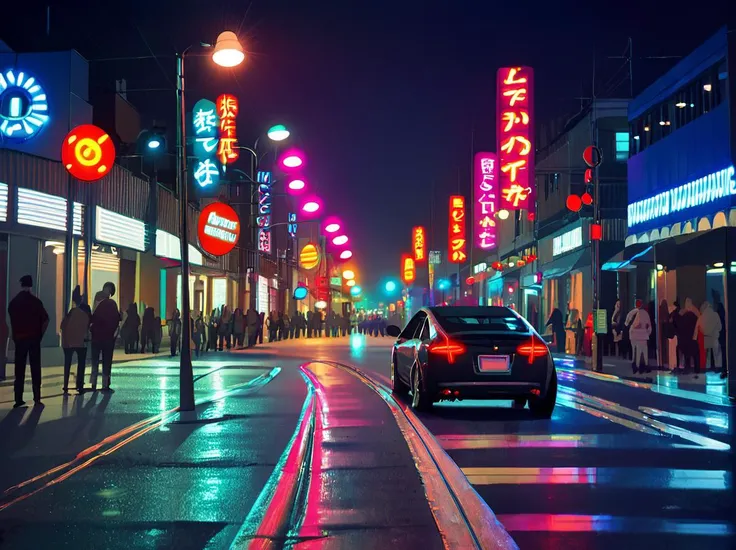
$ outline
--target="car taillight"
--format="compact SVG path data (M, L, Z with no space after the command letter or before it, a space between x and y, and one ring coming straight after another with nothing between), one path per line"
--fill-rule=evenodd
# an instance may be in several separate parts
M428 347L428 351L433 354L444 355L446 356L449 363L454 363L455 356L465 353L466 349L464 345L452 341L448 339L444 339L446 340L433 343Z
M517 354L528 357L528 361L531 365L536 358L546 356L548 352L547 347L540 339L535 336L533 336L530 341L524 343L519 345L516 350Z

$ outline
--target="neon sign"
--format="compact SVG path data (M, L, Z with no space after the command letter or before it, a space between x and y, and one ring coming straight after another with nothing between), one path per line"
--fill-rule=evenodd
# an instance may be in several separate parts
M583 246L583 240L582 227L578 227L553 238L553 256L557 256L569 252Z
M313 243L307 243L302 249L299 256L299 262L302 268L306 270L312 270L318 267L320 263L320 249Z
M500 209L513 210L523 209L533 212L535 202L533 108L533 69L529 67L509 67L499 69L497 75L497 118L499 125L497 131L500 162Z
M662 217L691 208L701 206L736 194L735 166L731 166L697 179L649 198L638 201L628 205L628 228Z
M475 194L474 217L473 221L476 246L484 250L488 250L496 246L496 227L495 214L498 209L498 168L497 157L495 153L479 152L474 156L474 176Z
M195 135L193 150L198 161L193 173L194 178L201 189L219 185L220 173L219 166L212 160L217 153L219 141L218 136L219 119L217 115L216 105L212 101L205 99L201 99L195 105L193 111L192 122Z
M61 153L62 163L69 174L80 180L90 182L98 180L108 174L114 165L116 153L114 145L109 135L103 130L95 125L85 124L75 128L66 136L62 145Z
M451 196L450 201L449 224L449 261L452 263L463 263L467 258L467 246L465 220L466 211L465 204L465 198L462 196Z
M414 258L410 255L404 254L402 257L402 280L405 284L409 284L415 281L416 277L416 267Z
M220 137L217 155L223 165L231 163L237 160L239 156L239 152L237 148L237 134L236 119L239 109L239 103L236 97L230 94L221 94L217 100L217 108L219 117L220 131Z
M240 233L240 220L233 208L223 202L214 202L203 209L199 215L198 226L198 236L200 244L205 252L213 256L222 256L235 249Z
M271 172L261 171L257 172L258 193L259 197L257 222L258 228L258 251L270 254L272 250L271 235L271 213L272 191L271 187L272 183L271 176Z
M290 237L296 237L298 227L297 220L297 215L293 212L289 212L287 217L288 223L288 233Z
M24 72L10 69L0 74L0 133L3 137L15 142L23 142L37 135L48 121L48 102L46 94L39 82L33 77Z
M417 264L422 263L426 260L426 235L425 228L421 226L417 226L412 229L413 259Z

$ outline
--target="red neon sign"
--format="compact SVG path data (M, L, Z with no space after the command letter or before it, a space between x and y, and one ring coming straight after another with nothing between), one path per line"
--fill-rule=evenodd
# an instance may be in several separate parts
M90 182L98 180L108 174L114 165L116 153L114 145L109 135L104 130L94 125L86 124L75 127L64 139L61 152L62 162L68 173L79 180Z
M463 196L450 196L449 224L449 261L452 263L461 263L467 260L467 247L465 218L466 214L465 199Z
M220 136L217 155L223 165L237 161L240 151L236 148L237 144L237 132L236 119L239 109L239 103L236 97L230 94L222 94L217 99L216 104L220 122Z
M237 243L240 235L240 220L234 209L225 203L216 202L207 206L201 211L198 221L198 234L199 242L203 250L213 256L222 256L233 250Z
M412 237L414 260L417 264L425 262L426 258L426 234L424 226L415 226L412 231Z
M402 257L402 280L405 284L409 284L415 281L416 277L416 267L414 258L410 255L404 254Z
M534 116L533 112L534 92L533 69L529 67L508 67L497 70L497 90L498 150L500 158L500 209L533 211L535 204L534 154Z
M477 247L484 250L488 250L496 247L496 225L495 214L498 209L498 165L496 153L478 152L474 158L474 183L475 187L473 228L474 240Z

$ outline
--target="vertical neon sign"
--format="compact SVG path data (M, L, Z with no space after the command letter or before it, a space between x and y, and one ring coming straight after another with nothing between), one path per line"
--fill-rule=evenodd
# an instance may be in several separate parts
M259 198L257 223L258 227L258 251L266 253L271 253L272 249L271 238L271 213L272 189L271 172L265 171L258 171L257 175L258 191Z
M422 226L415 226L412 231L412 238L414 261L418 264L422 263L426 261L426 237L425 228Z
M513 210L523 209L533 213L535 204L534 158L533 69L529 67L508 67L497 70L497 120L499 125L497 133L498 151L500 158L500 209Z
M464 196L450 196L449 223L449 261L452 263L463 263L467 258L467 247L465 217L466 213L465 200Z
M220 128L220 137L217 155L223 165L234 162L239 158L239 152L237 148L237 130L236 119L239 109L239 103L236 97L230 94L221 94L217 100L217 107L219 116Z
M495 214L498 209L499 196L498 185L498 165L496 153L478 152L474 158L474 182L475 186L473 232L475 245L482 250L487 250L497 247L497 238Z
M402 281L406 284L410 284L416 280L416 274L415 261L413 256L405 254L406 255L402 255Z

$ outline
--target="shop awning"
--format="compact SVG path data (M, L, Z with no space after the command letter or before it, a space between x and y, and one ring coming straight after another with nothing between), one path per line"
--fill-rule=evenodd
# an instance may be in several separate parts
M716 229L671 237L655 243L656 262L670 269L688 265L711 265L718 262L732 261L736 260L736 228L730 227L724 227Z
M585 248L568 254L551 262L546 263L541 266L543 277L546 280L560 277L572 271L578 270L586 266L590 266L590 247Z
M643 263L653 263L653 245L646 243L642 243L629 246L620 251L602 265L602 270L609 271L628 271Z

